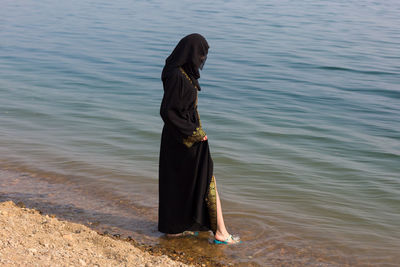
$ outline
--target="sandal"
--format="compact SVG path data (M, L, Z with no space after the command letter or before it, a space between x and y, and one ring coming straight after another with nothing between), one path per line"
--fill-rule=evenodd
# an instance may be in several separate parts
M182 236L198 236L199 234L199 232L197 231L184 231L182 234Z
M241 238L237 236L228 235L230 236L224 241L219 240L215 239L214 240L214 244L223 244L228 245L239 244L243 242L239 239ZM232 241L233 242L229 242L230 238Z

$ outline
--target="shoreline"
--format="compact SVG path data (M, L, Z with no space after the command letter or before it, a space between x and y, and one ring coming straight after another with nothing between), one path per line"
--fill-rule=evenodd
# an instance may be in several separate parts
M55 215L43 214L40 210L28 208L21 202L16 203L9 201L0 202L0 266L24 265L29 266L134 266L144 266L148 267L155 266L223 266L218 263L199 258L195 258L176 251L156 246L151 246L138 243L130 237L123 239L116 234L112 235L105 233L100 233L82 224L58 219Z
M0 165L0 202L12 201L23 209L29 208L37 211L44 216L55 217L62 221L72 222L87 227L100 236L126 243L154 256L165 257L193 266L263 266L267 263L271 266L363 266L354 258L340 258L332 257L330 253L337 251L335 247L327 247L320 250L314 250L315 246L294 236L289 235L284 239L275 239L281 235L274 234L274 229L270 228L267 236L268 240L257 247L249 247L248 239L254 234L248 230L244 245L228 247L210 244L211 236L209 232L201 232L198 237L168 238L157 231L157 223L156 210L136 204L138 199L133 196L128 198L119 195L117 191L97 187L94 183L84 183L51 173L33 172L29 169ZM260 261L261 254L268 255L264 261ZM0 245L0 260L3 252ZM0 241L5 238L0 236Z
M61 183L57 181L51 181L49 177L18 170L14 168L5 168L0 166L0 203L1 207L9 202L14 204L6 204L13 206L6 214L24 214L25 217L38 216L33 222L42 218L39 222L56 219L61 223L70 224L84 228L85 232L92 231L97 236L123 243L140 250L143 253L160 258L161 262L167 258L191 266L228 266L232 263L222 261L218 258L193 250L184 249L174 245L183 242L193 245L199 241L187 237L170 240L155 230L155 223L147 211L131 202L121 203L120 199L105 199L93 194L93 187L89 195L87 189L79 184L69 183ZM0 214L0 260L5 251L8 240L8 235L3 228L14 226L9 232L27 236L33 235L14 225L24 225L20 223L8 224L4 214ZM60 233L61 229L59 224L57 228L52 228L53 233ZM0 266L10 266L10 264L0 262ZM159 266L150 261L148 266ZM29 223L25 221L25 228L30 228ZM208 238L203 234L202 242ZM16 242L23 248L23 242ZM121 266L137 266L137 264L131 265L127 264ZM102 264L99 266L108 266Z

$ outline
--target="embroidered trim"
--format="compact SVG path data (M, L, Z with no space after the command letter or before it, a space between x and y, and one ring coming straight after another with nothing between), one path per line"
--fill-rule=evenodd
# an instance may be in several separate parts
M179 68L182 73L183 75L184 73L184 75L190 82L195 88L197 91L198 89L199 88L195 85L194 85L192 81L188 75L181 66L180 68L179 66Z
M184 139L183 138L183 143L189 148L196 142L201 141L206 135L206 134L202 128L201 125L200 117L197 111L197 105L198 99L197 90L196 92L196 101L195 105L196 109L196 113L199 121L199 127L196 128L192 135ZM184 75L196 89L198 89L197 86L195 86L190 78L183 69L182 67L179 67L180 70Z
M210 218L210 225L211 229L215 235L217 228L217 212L216 195L216 191L215 178L216 177L212 176L209 186L206 198L205 199L208 209L209 216Z
M183 139L183 144L184 144L189 148L196 142L200 141L207 135L201 127L197 127L195 131L194 130L192 135L188 137Z

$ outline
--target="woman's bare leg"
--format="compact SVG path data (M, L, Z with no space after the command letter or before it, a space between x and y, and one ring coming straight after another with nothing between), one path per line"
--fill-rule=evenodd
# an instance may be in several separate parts
M214 237L218 240L223 241L227 240L228 239L230 235L226 228L223 217L222 209L218 191L217 192L217 187L216 182L214 179L215 185L216 196L217 216L217 230ZM180 236L183 234L181 233L179 234L168 234L165 236L169 237L173 237ZM233 240L228 240L229 243L237 243Z
M221 204L218 192L216 182L215 183L216 198L217 212L217 230L215 234L215 238L218 240L223 241L228 239L230 235L226 229L223 217ZM229 240L233 243L236 243L232 240Z

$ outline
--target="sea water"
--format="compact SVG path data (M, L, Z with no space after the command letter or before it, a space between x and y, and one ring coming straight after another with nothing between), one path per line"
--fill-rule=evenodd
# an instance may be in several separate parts
M141 207L140 212L148 214L148 226L144 232L156 240L158 156L162 126L159 109L163 91L160 76L165 60L182 37L195 31L205 36L210 46L208 58L200 77L199 108L203 126L208 136L226 221L231 232L240 234L245 242L239 247L220 250L233 263L262 265L273 262L345 265L397 265L400 246L400 1L298 1L138 1L116 0L55 1L1 0L0 6L0 167L39 177L62 184L90 185L89 192L112 192L115 196L109 198L118 211L118 203L125 201ZM126 220L126 228L136 230L131 224Z

